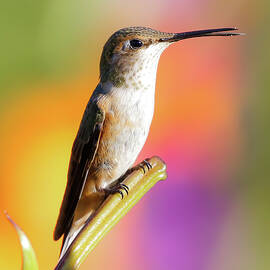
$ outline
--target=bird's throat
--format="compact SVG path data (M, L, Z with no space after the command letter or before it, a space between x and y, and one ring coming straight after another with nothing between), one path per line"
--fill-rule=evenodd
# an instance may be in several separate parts
M156 79L156 75L158 63L160 56L163 51L168 45L166 44L151 45L147 49L143 50L139 53L131 55L116 55L112 56L109 60L103 59L100 64L100 75L101 83L103 84L109 81L114 85L112 86L119 88L136 89L134 90L153 88L155 84Z

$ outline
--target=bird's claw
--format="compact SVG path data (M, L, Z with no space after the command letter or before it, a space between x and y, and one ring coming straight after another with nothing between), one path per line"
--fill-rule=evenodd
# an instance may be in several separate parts
M121 189L122 187L123 191L124 189L125 191L128 196L129 191L129 187L126 185L121 183L119 185Z
M125 198L124 197L124 195L122 191L120 190L122 189L119 189L115 191L121 195L121 199Z
M125 198L124 197L124 194L122 190L124 190L128 196L129 191L129 187L127 185L120 183L120 184L107 191L108 194L112 194L119 193L121 195L121 199Z
M148 172L151 168L152 170L152 165L148 162L149 161L145 159L140 165L139 163L139 168L141 168L142 169L144 174L146 173L145 167L146 165Z

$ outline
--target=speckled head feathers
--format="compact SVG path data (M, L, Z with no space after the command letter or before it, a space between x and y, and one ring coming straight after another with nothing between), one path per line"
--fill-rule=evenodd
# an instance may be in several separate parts
M101 81L105 81L110 80L116 85L121 85L123 80L123 76L120 76L119 72L124 73L127 69L127 67L135 63L140 56L142 51L146 50L149 46L154 45L160 42L164 38L171 38L175 34L162 32L150 28L144 27L127 27L119 30L112 35L105 44L103 50L100 63L100 73Z
M161 38L168 38L173 36L174 35L173 33L169 33L163 32L146 27L141 27L135 26L137 27L131 27L123 28L117 31L111 36L109 40L115 39L120 40L118 39L123 39L132 37L137 37L145 39L151 39L156 41L160 39Z
M123 77L122 75L126 73L128 68L135 64L143 56L148 55L148 58L158 59L161 53L161 52L173 42L189 38L208 36L225 36L240 35L237 33L226 32L236 30L236 28L225 28L201 30L181 33L172 33L162 32L146 27L129 27L118 30L110 37L104 46L100 63L100 73L101 83L110 80L114 85L118 86L123 83ZM148 53L148 47L155 48L155 53Z

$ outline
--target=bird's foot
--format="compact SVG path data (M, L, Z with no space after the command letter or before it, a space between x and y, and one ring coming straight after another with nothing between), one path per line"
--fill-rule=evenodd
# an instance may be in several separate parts
M152 170L152 166L149 162L148 159L144 159L146 160L142 160L144 161L142 162L137 166L141 169L142 169L144 174L146 173L146 168L148 172L151 168Z
M119 193L121 195L121 199L125 198L124 197L124 193L123 191L127 192L126 193L126 195L128 195L129 189L130 188L126 185L122 183L119 184L109 189L106 189L105 191L106 195L110 195L112 194Z
M145 175L151 168L152 170L152 165L150 164L149 159L145 159L139 164L134 167L129 169L123 176L118 179L118 184L112 187L105 189L105 195L106 197L109 195L113 194L118 193L121 195L121 199L123 199L125 194L123 193L125 192L127 196L129 192L129 187L126 185L122 183L133 171L138 170L142 170Z

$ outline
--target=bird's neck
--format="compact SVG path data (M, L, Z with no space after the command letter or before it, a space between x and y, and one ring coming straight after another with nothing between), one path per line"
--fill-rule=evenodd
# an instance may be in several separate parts
M135 90L139 90L153 88L155 87L157 68L160 56L162 52L168 45L161 44L159 48L156 44L156 46L149 47L140 53L133 57L129 57L114 55L111 60L112 64L105 66L101 67L101 83L106 89L106 85L111 84L117 88L122 88Z
M127 91L146 91L155 88L157 68L158 64L158 60L154 61L148 62L138 61L134 65L130 67L126 67L122 72L118 70L111 70L106 80L101 80L101 85L103 89L107 92L113 89L117 90L118 89L124 89Z

